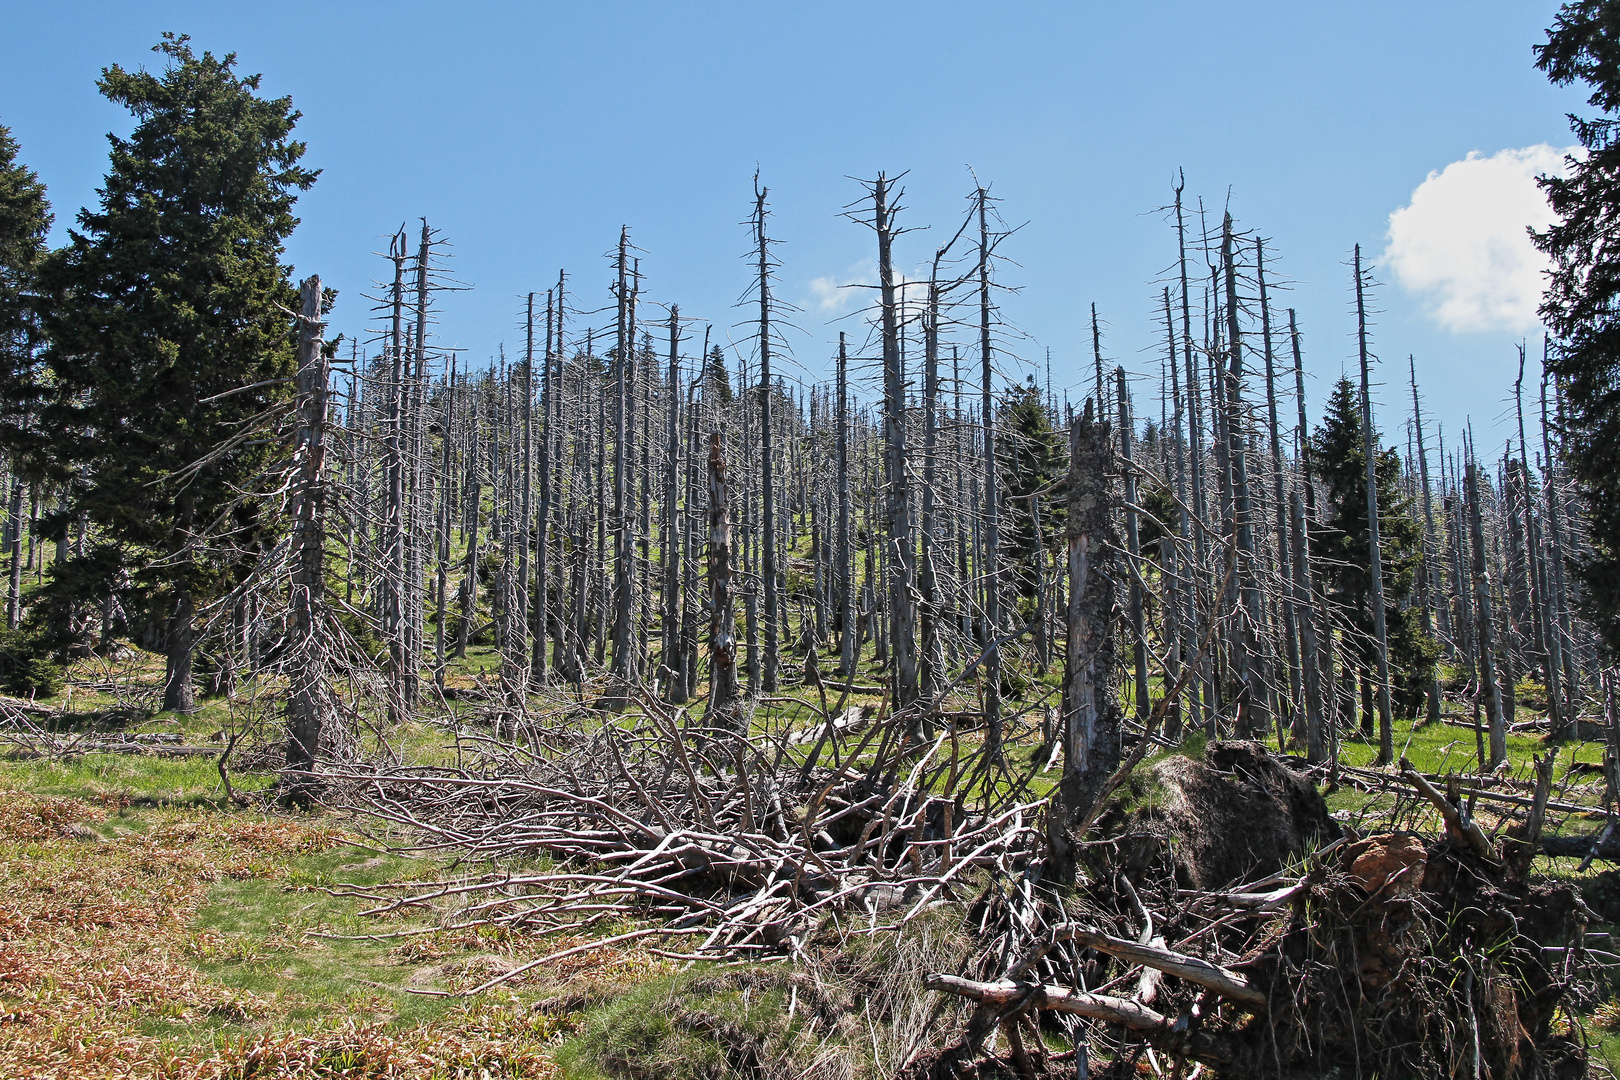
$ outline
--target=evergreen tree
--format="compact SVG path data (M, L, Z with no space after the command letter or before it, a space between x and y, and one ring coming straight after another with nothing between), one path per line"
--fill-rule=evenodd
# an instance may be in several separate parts
M1375 661L1365 455L1359 393L1348 378L1341 378L1329 399L1310 447L1312 472L1324 484L1326 499L1321 523L1311 539L1313 553L1320 553L1328 578L1331 595L1353 630L1345 642L1368 687ZM1403 713L1414 714L1432 680L1438 651L1434 642L1423 633L1420 609L1400 601L1411 594L1421 568L1423 531L1400 484L1401 463L1393 448L1379 450L1376 469L1382 564L1392 690ZM1363 727L1372 722L1369 704Z
M1579 568L1587 587L1588 610L1611 653L1620 648L1620 247L1613 238L1620 234L1620 23L1620 1L1580 0L1563 5L1544 43L1536 47L1536 64L1556 86L1581 81L1592 90L1587 102L1602 114L1594 118L1570 117L1572 130L1588 153L1584 160L1569 159L1567 176L1539 179L1559 222L1531 237L1554 263L1540 315L1560 343L1549 366L1562 378L1567 407L1563 441L1569 464L1584 490L1591 530L1592 548Z
M729 374L722 348L714 344L705 358L704 365L704 392L707 397L723 406L729 406L733 398Z
M1002 496L1001 523L1004 540L1002 555L1011 563L1012 576L1021 597L1033 598L1036 592L1035 556L1055 543L1065 515L1054 485L1067 471L1068 458L1065 434L1055 429L1042 392L1031 382L1009 390L1003 399L996 424L998 469ZM1041 529L1036 532L1036 511Z
M191 708L195 614L229 570L196 554L192 541L259 470L270 448L243 445L218 452L243 423L284 396L296 361L292 317L299 301L282 258L283 242L297 224L292 206L318 175L297 165L306 147L289 137L299 116L288 100L259 97L259 77L234 74L235 56L194 55L186 37L167 34L155 50L170 61L161 74L107 67L97 85L106 98L129 109L138 123L128 140L111 135L111 161L97 211L82 211L68 245L47 260L40 278L50 301L46 322L52 395L42 417L61 466L74 474L71 514L86 516L107 538L141 554L133 570L136 589L150 591L154 615L164 620L167 661L164 709ZM247 535L256 527L255 505L236 502L231 525ZM181 479L179 473L207 457L208 463Z
M24 451L35 383L38 343L37 272L46 250L46 236L53 220L44 186L33 171L17 161L19 146L7 127L0 125L0 442L15 455Z

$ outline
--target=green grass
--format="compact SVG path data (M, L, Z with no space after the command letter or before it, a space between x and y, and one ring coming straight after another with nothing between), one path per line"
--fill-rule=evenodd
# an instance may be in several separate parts
M285 1016L294 1022L318 1019L335 1006L378 1019L410 1023L441 1018L454 1000L408 992L414 969L400 957L400 942L337 939L307 936L309 932L340 935L375 935L401 925L359 918L354 898L333 896L320 888L340 881L360 885L414 878L425 870L421 863L348 845L294 859L277 879L224 880L213 887L191 926L202 947L198 967L223 985L285 1002Z

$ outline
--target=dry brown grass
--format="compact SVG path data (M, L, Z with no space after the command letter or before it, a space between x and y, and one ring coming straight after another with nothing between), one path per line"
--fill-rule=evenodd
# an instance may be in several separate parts
M360 1078L551 1077L558 1071L543 1049L567 1023L502 1002L451 1010L441 1019L404 1026L354 1018L338 1007L316 1023L288 1023L289 1001L225 988L192 965L242 944L192 927L193 917L216 881L283 875L290 859L342 843L338 830L271 818L259 820L198 810L154 812L148 829L107 838L108 808L85 801L0 791L0 1058L0 1076L22 1080L123 1080L128 1077L185 1080L291 1076ZM257 942L258 949L298 948L299 941Z

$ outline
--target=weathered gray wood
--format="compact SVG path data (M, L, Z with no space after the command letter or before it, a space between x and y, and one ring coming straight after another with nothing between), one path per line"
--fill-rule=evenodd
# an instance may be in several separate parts
M1238 318L1235 244L1232 218L1228 213L1223 222L1221 259L1225 278L1227 334L1230 359L1223 377L1226 392L1223 422L1230 474L1232 519L1235 532L1242 613L1240 634L1241 644L1234 653L1240 690L1237 730L1251 737L1263 736L1270 724L1269 689L1263 642L1264 617L1258 578L1251 498L1249 489L1247 440L1244 436L1242 388L1244 350Z
M897 710L910 708L919 697L916 614L916 544L911 525L909 457L905 415L906 401L905 375L900 349L897 293L895 288L892 249L893 227L889 180L880 172L871 186L873 202L873 226L878 238L880 307L883 368L884 483L887 537L889 641L893 658L893 706Z
M1116 605L1118 539L1112 519L1116 501L1111 476L1112 453L1109 424L1095 420L1089 398L1080 416L1071 420L1066 537L1068 596L1066 611L1066 656L1062 686L1064 770L1060 779L1058 805L1054 810L1051 842L1062 879L1073 875L1073 863L1066 833L1093 804L1119 763L1122 719L1116 686L1115 639L1111 622Z
M1147 648L1137 507L1136 467L1133 457L1133 420L1125 371L1123 366L1116 368L1117 409L1124 492L1124 517L1126 532L1127 553L1133 565L1128 593L1129 616L1131 623L1134 684L1135 720L1139 724L1145 721L1150 708L1147 662ZM1082 476L1077 478L1080 483L1095 486L1097 481L1090 477Z
M1361 264L1360 246L1354 247L1354 268L1357 315L1357 336L1360 371L1360 390L1369 523L1370 599L1373 620L1379 729L1379 765L1393 762L1393 725L1384 584L1383 577L1377 480L1378 442L1374 428L1370 392L1370 357L1366 330L1365 279Z
M980 568L985 597L983 606L985 623L983 640L988 647L982 670L983 697L986 722L986 754L998 760L1002 752L1001 681L1001 649L996 643L1001 627L1000 599L999 506L1000 501L996 451L993 379L992 308L990 298L991 245L988 224L988 191L980 186L975 195L979 237L976 268L979 308L979 343L981 367L981 419L983 495Z
M736 669L735 606L732 588L731 531L727 469L724 454L724 435L716 429L710 433L708 459L708 519L709 523L708 570L710 597L710 680L709 713L711 726L734 721L737 712L738 690Z
M1267 996L1239 973L1202 959L1168 949L1118 938L1090 928L1070 925L1056 927L1052 933L1053 939L1071 941L1079 946L1103 952L1130 963L1146 966L1187 980L1256 1011L1264 1011L1267 1005Z
M1489 750L1489 766L1493 768L1505 759L1505 723L1501 690L1496 673L1496 646L1492 596L1481 513L1477 464L1470 453L1466 466L1465 481L1472 552L1473 589L1477 620L1478 661L1482 695L1488 726Z
M328 367L322 337L322 290L319 276L310 276L301 285L297 388L298 425L294 445L295 474L292 491L292 572L289 588L292 619L287 666L287 768L308 773L314 768L320 750L325 690L324 578L325 510L324 466L325 462Z
M763 669L759 674L760 688L766 693L775 693L778 687L779 641L779 580L774 438L771 359L772 345L769 242L766 227L768 189L761 187L756 172L754 225L757 254L759 381L760 467L762 518L761 574L764 596L763 649ZM750 670L751 689L756 675Z

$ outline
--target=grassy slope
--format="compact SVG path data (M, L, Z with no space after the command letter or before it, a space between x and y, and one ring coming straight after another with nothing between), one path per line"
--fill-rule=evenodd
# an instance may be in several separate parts
M0 906L0 1076L246 1076L249 1069L322 1068L341 1076L595 1076L603 1060L637 1057L663 1075L700 1075L715 1062L716 1044L672 1022L678 1009L699 1005L755 1027L784 1046L809 1037L797 1022L781 1022L781 987L751 992L631 949L526 977L472 1002L415 991L466 989L496 972L557 947L557 939L437 929L454 918L453 906L404 918L361 916L365 901L325 891L339 882L373 885L454 874L454 866L383 853L335 819L238 808L225 801L213 759L91 754L62 763L0 758L0 887L11 903ZM1473 731L1447 725L1413 728L1404 722L1397 729L1396 749L1426 771L1469 766L1475 748ZM190 718L158 714L141 729L179 732L186 743L207 743L229 719L225 705L210 702ZM1055 671L1008 705L1032 710L1013 724L1012 757L1025 761L1037 750L1041 695L1056 687ZM1600 762L1595 743L1561 750L1556 799L1593 802L1595 778L1567 772L1569 761ZM1330 795L1331 808L1353 818L1387 807L1392 797L1345 786ZM451 671L450 685L467 686L498 662L488 646L475 648ZM1527 778L1536 739L1509 736L1515 777ZM1376 741L1349 737L1342 748L1344 762L1366 766L1376 755ZM431 754L443 734L424 727L406 734L415 751ZM111 695L79 689L72 703L81 710L114 704ZM140 657L129 673L150 686L158 672L156 658ZM773 712L807 723L817 712L803 705L778 704ZM1620 1064L1620 1036L1603 1030L1602 1056ZM268 773L236 775L239 792L267 787ZM847 703L877 708L874 697L855 695ZM1056 778L1053 770L1034 784L1037 795ZM791 694L813 702L814 691L798 687ZM969 691L954 706L973 708ZM1573 876L1573 860L1554 872Z

